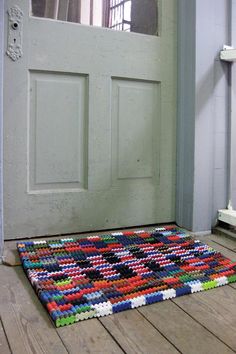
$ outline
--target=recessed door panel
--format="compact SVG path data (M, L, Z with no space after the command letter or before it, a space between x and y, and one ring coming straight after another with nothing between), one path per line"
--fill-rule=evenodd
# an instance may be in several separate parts
M113 159L112 163L113 171L113 180L118 179L151 178L158 173L157 169L158 163L159 137L158 130L160 130L160 88L158 83L138 80L112 79L112 139Z
M88 114L87 116L88 109L87 105L88 99L88 80L87 76L39 72L30 72L30 117L28 131L29 129L29 191L50 189L79 188L86 188L87 184L87 149L88 141L87 136Z

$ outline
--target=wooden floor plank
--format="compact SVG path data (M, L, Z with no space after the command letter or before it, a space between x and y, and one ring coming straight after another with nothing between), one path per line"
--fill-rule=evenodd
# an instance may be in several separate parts
M236 253L234 251L228 250L230 249L223 247L225 246L220 245L217 243L213 241L207 237L201 237L197 238L199 239L206 244L213 248L217 251L221 252L224 256L232 260L232 261L236 261Z
M9 247L9 248L5 246L4 248L3 257L3 264L9 266L17 266L21 265L21 263L18 251L17 251L15 242L14 241L14 246ZM6 243L5 244L6 246Z
M105 317L99 319L107 330L116 338L120 345L123 349L125 353L130 354L149 354L166 353L170 354L175 353L179 353L174 346L169 343L137 310L129 310Z
M38 299L25 276L21 267L12 267L0 266L0 277L2 282L0 296L0 314L2 321L9 343L12 353L22 354L29 353L43 353L47 354L51 353L64 354L68 353L56 331L45 310L40 303Z
M226 230L226 228L219 226L215 226L217 227L213 228L214 232L214 234L220 236L229 238L233 240L234 241L236 241L236 228L232 229L232 228L229 229L228 227Z
M11 353L8 343L5 333L3 328L1 318L0 321L0 353L5 354L11 354Z
M176 304L169 300L160 303L142 307L138 311L146 318L172 343L184 354L206 354L213 353L215 354L230 353L234 352L224 344L215 336L193 319L181 309Z
M123 354L123 351L114 340L103 326L98 319L92 319L90 320L82 321L71 326L59 328L57 330L65 346L69 352L71 354L85 353L92 354Z
M234 240L228 237L223 236L219 235L218 235L213 234L209 236L209 239L226 248L230 249L230 250L235 252L236 250L236 239Z
M230 286L236 289L236 283L231 283Z
M222 286L224 287L216 288L211 290L193 294L173 299L174 304L175 303L201 324L234 350L236 350L236 305L236 293L234 289L229 286Z

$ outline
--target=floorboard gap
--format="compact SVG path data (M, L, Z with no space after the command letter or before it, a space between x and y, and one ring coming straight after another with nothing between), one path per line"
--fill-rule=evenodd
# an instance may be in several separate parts
M231 287L230 288L234 289L235 291L236 289L236 287L232 286L234 285L229 284L227 285ZM236 284L236 283L235 282L235 284Z
M145 317L145 321L146 319L152 326L153 327L169 342L180 354L183 354L174 343L171 342L157 327L146 317L145 316L142 312L139 311L139 308L136 308L136 309L139 313L140 314L141 314L144 319Z
M235 353L236 353L236 351L229 345L220 338L213 332L203 324L199 321L186 311L178 304L171 299L170 301L171 301L190 317L200 325L204 328L215 337L227 347ZM188 295L191 296L191 295L192 294ZM187 294L186 296L188 296Z
M4 335L5 335L6 341L7 342L10 353L13 354L10 344L8 338L7 333L6 333L4 325L1 316L0 319L0 323L1 323Z
M68 354L70 354L70 353L69 349L68 349L66 344L63 340L58 330L57 329L56 327L56 332L62 343L65 348L65 350L66 350Z
M235 253L236 253L236 250L226 246L227 245L224 245L220 243L215 240L210 239L211 241L224 248Z
M110 336L122 351L124 354L127 354L124 350L123 348L113 335L105 326L102 322L102 320L101 322L99 317L98 320L103 327Z

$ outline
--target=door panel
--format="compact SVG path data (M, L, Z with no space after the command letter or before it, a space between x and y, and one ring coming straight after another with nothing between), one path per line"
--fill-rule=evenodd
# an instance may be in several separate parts
M23 56L15 62L5 56L4 116L4 210L6 239L27 236L51 235L173 221L175 217L175 131L176 105L176 2L172 0L159 1L159 12L161 19L160 36L156 37L115 31L47 19L29 17L28 0L6 0L6 9L17 4L24 13L23 22ZM6 18L5 34L7 39L8 26Z
M59 74L55 73L35 72L30 71L30 101L29 144L29 192L37 190L69 188L74 188L87 189L87 119L88 106L87 77L83 75Z
M153 178L154 175L159 176L157 165L158 160L159 140L158 134L160 111L158 115L158 110L160 106L160 92L159 83L145 81L112 79L112 149L113 153L112 158L113 182L116 183L116 180L132 179L137 178Z

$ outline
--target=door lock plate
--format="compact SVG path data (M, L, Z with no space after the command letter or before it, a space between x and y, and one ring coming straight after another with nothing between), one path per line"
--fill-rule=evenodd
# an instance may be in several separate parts
M18 60L23 55L22 48L22 31L23 25L22 21L23 17L23 13L21 9L16 6L14 6L8 9L8 38L7 49L6 54L14 61Z

